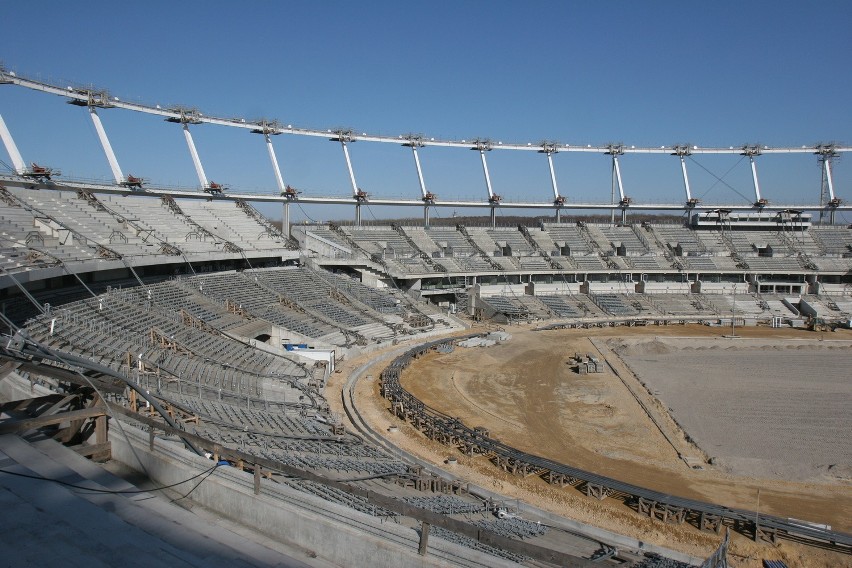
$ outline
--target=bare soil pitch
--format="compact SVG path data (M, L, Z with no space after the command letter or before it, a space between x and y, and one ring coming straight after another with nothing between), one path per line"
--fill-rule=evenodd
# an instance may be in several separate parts
M848 475L850 464L849 411L852 394L845 372L852 362L849 344L818 343L814 333L756 328L737 330L742 337L768 337L773 340L758 347L741 342L733 352L718 327L680 326L676 327L533 332L512 329L512 340L489 348L457 349L452 354L431 354L418 360L402 375L403 386L426 403L473 426L486 426L493 436L519 449L635 484L686 497L754 510L759 488L761 512L829 524L839 531L852 532L852 486ZM598 354L590 336L623 354L625 361L607 352L622 379L609 372L578 376L566 362L574 352ZM659 348L660 343L646 345L660 335L707 337ZM678 454L717 458L718 465L692 469ZM695 384L708 375L715 377L716 387L711 393ZM652 422L631 389L645 396L645 405L658 419ZM739 372L725 371L727 355L732 355ZM640 367L641 383L623 363ZM830 339L852 339L852 334L837 332ZM783 339L810 341L788 344ZM795 379L808 376L807 385ZM718 340L720 349L710 348Z

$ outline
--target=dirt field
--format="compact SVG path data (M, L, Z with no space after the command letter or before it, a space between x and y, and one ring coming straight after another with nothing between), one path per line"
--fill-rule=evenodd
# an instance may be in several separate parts
M433 354L416 362L402 377L406 387L430 404L462 418L467 424L487 426L493 435L526 450L624 480L689 497L754 509L760 488L760 511L822 521L849 533L852 492L848 480L797 483L733 476L723 467L693 470L677 455L700 456L702 452L687 440L664 407L635 379L623 381L612 374L578 376L566 367L567 356L577 351L594 352L593 340L607 350L605 341L623 337L653 339L656 335L718 337L721 330L702 326L676 326L664 328L625 328L570 331L524 332L515 327L508 329L515 336L508 344L485 349L463 350L447 355ZM718 537L687 526L667 525L643 517L612 500L592 501L574 489L557 489L536 478L520 479L499 470L482 457L469 458L428 439L389 413L386 401L379 397L377 377L387 362L379 362L368 369L374 380L360 380L354 395L362 416L379 432L396 425L400 431L392 436L394 444L439 465L451 454L459 459L455 469L460 478L575 519L699 556L708 554L718 543ZM730 559L736 567L759 567L761 558L785 560L791 566L835 567L852 565L852 558L784 541L776 545L758 544L734 533ZM754 328L737 330L743 337L815 338L813 333ZM357 365L380 358L381 353L346 362L327 388L339 392L347 376ZM631 375L619 358L611 354L613 365L621 375ZM852 340L852 332L831 333L830 338ZM659 426L649 419L636 397L657 420ZM340 395L329 395L330 402L337 410Z
M852 411L852 382L849 377L852 361L850 343L845 341L791 340L785 341L712 339L708 340L654 338L630 340L613 340L608 343L629 366L637 378L654 394L705 453L732 473L751 477L818 482L852 478Z

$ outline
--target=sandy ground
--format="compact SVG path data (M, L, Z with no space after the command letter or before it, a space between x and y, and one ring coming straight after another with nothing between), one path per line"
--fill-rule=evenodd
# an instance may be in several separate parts
M610 345L630 367L636 377L652 392L703 451L734 474L758 478L786 479L796 481L852 480L852 395L852 382L848 379L852 366L852 343L844 341L794 340L785 341L705 339L643 339L611 340Z
M620 376L609 373L579 376L566 363L575 351L595 353L597 344L607 351L606 341L624 337L648 340L660 335L717 338L721 330L702 326L666 327L534 332L512 327L514 338L507 343L484 349L458 349L452 354L429 354L403 373L403 385L425 402L463 420L467 425L488 427L492 436L527 451L640 485L688 497L755 510L760 489L760 511L832 524L835 529L848 532L852 529L852 485L849 480L827 475L805 483L732 475L730 463L693 470L680 456L699 460L704 453L683 432L667 410L612 352L606 354ZM378 377L385 362L368 369L374 381L360 380L355 397L360 410L377 431L385 431L392 424L401 428L393 443L434 463L442 463L451 453L460 460L456 468L461 478L575 519L699 556L708 554L718 543L718 537L687 526L664 525L641 516L614 500L594 501L572 488L556 489L537 478L519 479L504 473L483 458L468 458L429 440L391 415L384 400L378 396ZM787 542L771 545L754 543L739 535L733 535L731 561L735 566L760 566L760 558L785 560L790 566L852 566L852 558ZM374 354L345 363L329 383L329 400L338 408L341 388L346 376L358 365L381 356ZM814 338L814 333L752 328L737 331L743 337ZM852 340L849 332L837 332L830 338ZM615 341L612 348L624 347Z

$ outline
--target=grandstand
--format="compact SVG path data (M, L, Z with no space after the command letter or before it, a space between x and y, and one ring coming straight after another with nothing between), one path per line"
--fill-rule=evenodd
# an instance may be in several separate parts
M445 492L433 497L404 487L411 484L412 464L346 430L340 416L331 411L323 390L338 362L386 344L459 330L463 325L454 315L509 324L551 320L574 326L633 325L679 321L720 322L733 315L745 322L783 321L785 325L804 326L810 313L839 324L850 319L850 275L852 228L808 226L792 234L786 226L753 228L748 217L724 227L699 225L543 223L533 227L429 227L398 225L362 227L336 224L293 225L290 238L245 202L101 194L89 190L3 188L0 209L2 257L2 307L10 336L21 326L27 340L128 378L185 421L184 431L224 448L236 448L282 467L311 473L328 480L371 479L361 482L380 494L452 517L479 515L473 524L508 538L535 541L554 547L553 538L528 521L489 521L487 506L418 469L415 485L443 486ZM288 489L378 517L398 518L398 513L348 490L306 479L289 479ZM489 547L437 526L434 537L504 560L518 561L525 556ZM58 386L60 382L27 370L19 378Z
M380 356L390 361L399 345L457 333L478 322L508 324L543 322L556 327L628 326L694 322L718 325L727 320L792 327L849 325L852 320L852 226L811 224L809 215L798 214L796 224L779 214L748 210L727 216L696 213L684 222L628 222L626 201L622 201L620 223L572 221L498 227L494 215L500 196L490 196L491 227L430 225L427 196L425 221L361 226L359 212L367 194L315 202L355 204L357 222L289 224L289 204L298 195L229 195L211 183L202 183L203 192L142 187L129 177L110 185L79 181L63 182L18 166L0 177L0 307L4 330L0 386L28 403L3 405L4 423L30 432L32 424L57 428L46 432L84 456L102 459L143 455L165 483L216 471L217 463L233 468L217 492L200 490L195 498L226 516L254 517L238 506L242 493L279 512L268 517L314 547L328 537L340 544L334 562L344 563L351 548L369 559L375 550L389 551L379 564L421 566L417 548L451 565L478 566L554 563L583 566L592 558L615 565L663 566L674 557L693 563L696 559L622 535L588 531L531 506L525 515L506 515L507 500L459 479L439 467L425 467L367 426L352 403L354 382L326 391L342 364L387 348ZM438 442L480 444L489 437L406 397L407 406L391 408ZM282 229L254 208L255 201L282 201L286 210ZM537 474L514 454L500 465L519 477ZM721 528L721 513L712 505L697 529ZM107 440L107 413L127 431L123 439ZM203 119L156 108L185 126ZM684 513L662 499L650 508L678 516ZM586 496L604 498L600 485L585 483ZM795 538L820 538L824 533L804 531ZM342 143L353 134L340 131L331 140ZM59 410L75 413L66 421L52 415ZM841 204L827 205L831 220ZM843 534L833 545L849 547Z

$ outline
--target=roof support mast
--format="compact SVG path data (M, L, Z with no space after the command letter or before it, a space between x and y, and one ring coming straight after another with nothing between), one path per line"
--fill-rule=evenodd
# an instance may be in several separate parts
M835 213L837 208L841 203L841 199L837 198L834 192L832 173L831 166L832 159L838 157L837 146L833 143L828 143L824 144L818 144L815 149L821 164L821 182L820 205L829 207L829 223L834 225L835 219ZM825 211L821 207L820 214L820 222L823 222Z
M252 133L263 134L278 188L279 194L283 196L287 194L286 189L271 139L271 135L275 135L280 134L278 123L275 121L269 122L262 120L259 128L251 131ZM290 236L290 205L289 200L283 202L282 209L282 231L286 236Z
M13 167L18 175L23 175L27 170L26 166L14 140L1 115L0 116L0 136L12 162Z
M556 211L556 221L557 223L561 222L561 208L565 202L564 197L560 196L558 189L552 155L558 152L558 145L554 142L548 142L546 141L541 143L542 150L538 151L545 154L548 162L551 182L554 195L554 204Z
M836 200L834 193L832 177L831 168L831 161L829 157L823 161L823 173L826 183L827 190L829 194L830 202Z
M182 127L189 151L201 185L204 188L208 187L209 183L205 173L192 137L187 123L184 123Z
M616 183L619 193L621 209L621 222L626 224L626 210L632 200L625 196L619 162L618 156L624 154L624 146L621 144L610 144L606 153L612 157L612 169L615 183ZM612 209L612 222L614 222L615 209ZM611 199L614 204L614 191Z
M496 208L500 203L503 198L493 192L485 154L492 149L492 144L490 140L476 138L474 142L473 150L479 151L488 194L488 200L491 205L490 210L490 219L492 228L496 226Z
M613 165L616 177L618 190L619 190L620 201L622 202L625 200L625 196L618 158L618 156L614 154L612 158L613 161Z
M336 136L329 140L340 142L343 152L353 193L353 196L356 201L356 212L355 225L361 227L361 207L362 203L367 201L367 193L358 188L355 177L349 153L347 144L354 141L351 130L341 130L336 131Z
M118 163L117 159L105 131L99 116L96 111L95 106L89 106L89 113L101 143L103 149L113 174L116 184L120 185L126 181Z
M679 157L682 172L684 187L686 195L686 207L692 209L696 207L699 202L700 201L692 196L685 160L686 157L691 155L692 152L689 145L677 145L672 147L673 151L671 155L675 155Z
M273 169L278 187L280 192L285 192L285 187L283 179L271 139L269 133L265 133L265 140Z
M189 128L189 124L199 124L203 123L200 113L194 110L180 109L174 109L180 116L166 118L166 122L181 123L182 127L187 144L198 178L203 190L209 194L221 193L223 189L221 185L208 180L204 170Z
M759 145L745 145L742 150L742 155L749 157L756 199L755 204L754 202L755 207L762 208L769 204L768 200L761 196L755 158L762 153Z
M116 185L121 185L131 188L141 189L144 180L131 175L124 176L96 108L113 108L113 101L118 101L117 97L111 101L106 91L78 90L68 87L68 91L70 98L67 102L73 105L87 108L99 140L112 172Z
M352 165L348 150L347 140L341 137L341 143L343 151L354 196L358 197L358 188L356 182Z
M408 141L402 145L411 147L418 177L419 184L424 204L424 227L428 228L430 226L429 207L434 204L436 197L433 193L427 191L418 153L416 148L425 146L422 136L416 135L408 135Z

